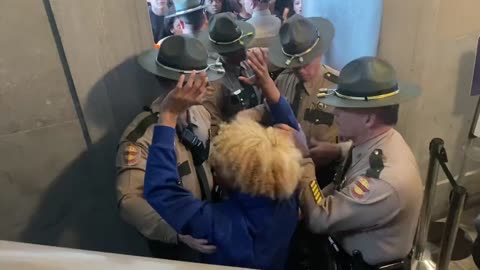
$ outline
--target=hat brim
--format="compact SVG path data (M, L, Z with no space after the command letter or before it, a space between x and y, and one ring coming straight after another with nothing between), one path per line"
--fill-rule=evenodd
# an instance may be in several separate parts
M236 51L242 49L248 48L248 45L251 43L255 36L255 27L251 24L247 22L241 21L236 21L236 23L241 30L244 36L249 33L254 33L244 37L238 41L234 43L230 44L223 44L223 45L212 43L214 42L210 41L209 31L207 30L200 32L197 38L206 47L208 51L221 53L227 53Z
M387 106L394 105L406 102L412 100L420 95L420 90L418 86L412 84L406 83L399 83L399 93L391 97L374 100L365 101L361 100L353 100L339 97L333 93L323 98L318 99L320 102L326 105L339 108L374 108Z
M207 4L203 4L193 8L190 8L185 10L179 11L169 15L165 16L166 19L179 16L183 15L199 10L207 8L208 5Z
M320 37L320 41L310 52L302 56L303 62L298 58L294 58L288 66L287 63L291 58L283 53L282 47L279 36L276 37L271 44L269 48L269 59L271 63L278 67L285 68L295 68L304 66L312 62L312 60L328 51L334 36L334 28L331 22L323 18L317 17L310 17L312 18L307 18L311 23L315 25L318 31Z
M166 69L156 63L158 53L158 49L152 49L144 52L138 56L137 60L140 65L147 71L157 76L168 79L173 80L178 80L183 73L181 73ZM223 77L224 73L220 73L211 69L209 69L206 71L209 81L215 81ZM208 64L212 64L215 63L215 59L208 58ZM188 80L189 74L184 74Z

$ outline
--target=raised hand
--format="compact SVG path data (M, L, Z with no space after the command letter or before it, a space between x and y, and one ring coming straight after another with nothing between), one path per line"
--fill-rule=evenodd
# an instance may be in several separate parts
M175 88L169 92L169 93L162 102L161 109L162 112L167 112L178 115L187 110L190 106L201 104L205 95L207 92L207 87L208 79L204 71L198 74L194 71L190 76L187 82L184 83L185 79L185 75L181 75Z
M181 114L187 110L190 106L201 104L207 92L208 78L205 71L198 73L194 71L190 76L187 82L185 84L185 75L181 75L175 88L171 90L162 102L160 109L160 115L159 122L164 125L175 127L177 118Z

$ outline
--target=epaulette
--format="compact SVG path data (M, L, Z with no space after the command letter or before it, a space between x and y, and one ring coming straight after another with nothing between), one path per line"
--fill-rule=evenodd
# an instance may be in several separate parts
M126 139L131 142L133 143L137 142L137 140L143 136L148 128L150 126L158 122L158 114L153 112L147 116L136 126L134 130L133 130L127 135Z
M327 73L324 73L324 78L331 82L335 84L338 84L338 76L333 74L334 73L329 72L325 72Z
M334 69L329 67L325 65L323 65L324 69L328 71L324 73L324 78L331 82L335 84L338 84L338 71L334 70Z

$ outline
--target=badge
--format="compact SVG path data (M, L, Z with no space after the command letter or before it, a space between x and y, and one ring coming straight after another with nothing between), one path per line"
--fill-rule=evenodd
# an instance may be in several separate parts
M129 166L133 166L137 164L138 164L140 158L141 152L139 148L137 146L133 145L130 145L125 148L123 156L124 158L125 163Z
M364 177L359 177L357 181L351 185L350 191L353 198L362 199L370 192L370 181L368 178Z

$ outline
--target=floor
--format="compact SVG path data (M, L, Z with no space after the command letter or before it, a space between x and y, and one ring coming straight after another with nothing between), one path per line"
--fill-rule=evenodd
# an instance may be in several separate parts
M462 223L461 227L466 231L468 235L474 239L477 235L473 225L473 221L480 213L480 207L475 207L468 210L463 213L462 218ZM457 261L451 261L449 269L454 270L476 270L478 269L474 263L471 256L463 260Z

